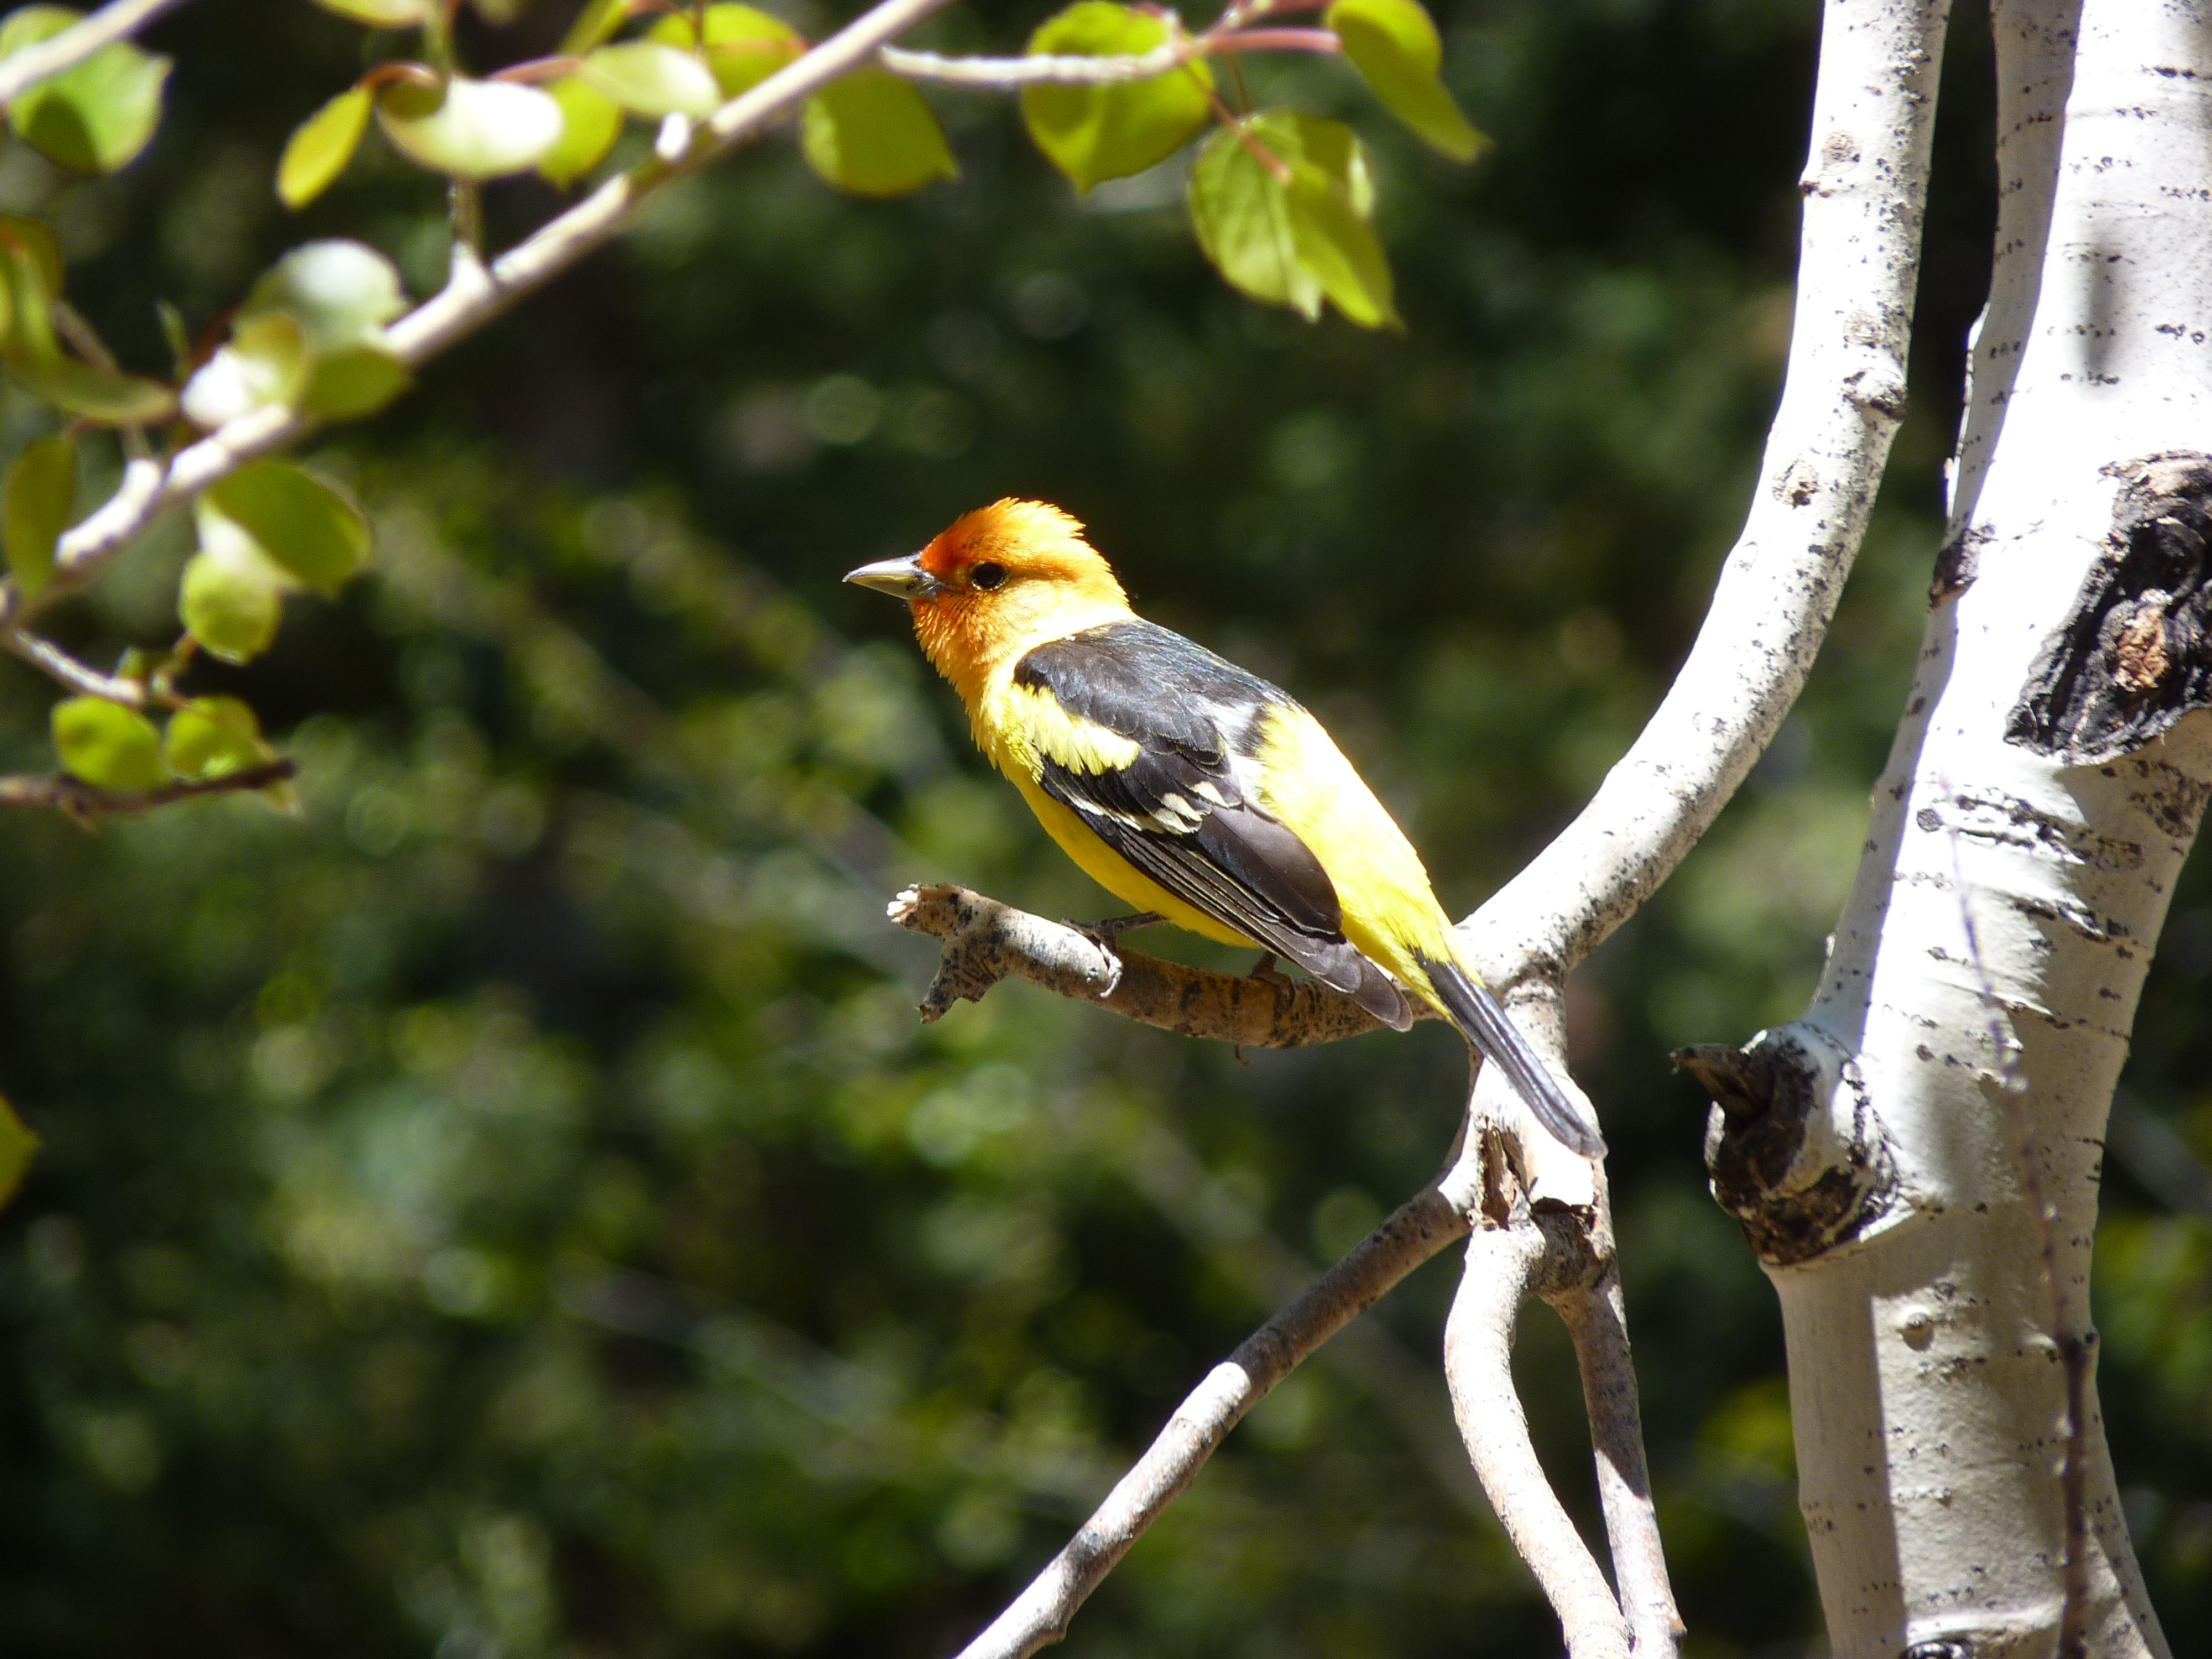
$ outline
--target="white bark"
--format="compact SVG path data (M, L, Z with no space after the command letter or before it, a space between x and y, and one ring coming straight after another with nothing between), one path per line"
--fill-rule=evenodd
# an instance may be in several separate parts
M1991 301L1976 334L1954 504L1918 670L1824 978L1807 1014L1736 1059L1696 1058L1722 1100L1710 1142L1717 1188L1765 1254L1785 1316L1801 1492L1835 1655L2164 1653L2130 1549L2094 1400L2087 1278L2105 1118L2171 886L2212 787L2212 716L2178 710L2206 689L2203 535L2212 470L2189 458L2212 428L2212 6L2204 0L1997 0L2001 216ZM2088 1406L2070 1448L2078 1498L2067 1498L2069 1370ZM2103 625L2067 629L2082 603L2103 595ZM2087 1541L2068 1565L2069 1513Z

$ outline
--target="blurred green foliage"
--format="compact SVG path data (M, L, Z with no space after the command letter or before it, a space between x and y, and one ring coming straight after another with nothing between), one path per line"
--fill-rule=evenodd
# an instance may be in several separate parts
M1054 1548L1188 1386L1286 1293L1431 1171L1451 1132L1464 1061L1444 1030L1243 1060L1015 988L922 1030L911 1013L931 953L881 919L902 881L953 877L1052 915L1105 909L979 763L889 607L835 580L1000 493L1046 495L1085 517L1146 609L1310 700L1405 818L1451 902L1468 907L1571 814L1648 713L1692 633L1749 488L1782 358L1816 11L1806 0L1469 0L1443 9L1446 81L1498 148L1468 173L1393 129L1338 65L1272 67L1373 145L1404 336L1266 312L1225 292L1191 245L1173 179L1104 183L1080 202L1031 152L1008 101L931 93L960 157L959 181L890 206L836 198L777 141L671 191L627 241L444 361L386 413L311 449L376 520L374 568L337 602L304 598L250 669L196 664L188 691L246 698L301 767L300 818L225 799L84 833L52 816L0 819L0 1084L46 1144L0 1229L0 1642L10 1654L943 1655ZM1911 412L1874 530L1806 700L1705 847L1573 985L1575 1055L1611 1136L1625 1267L1665 1530L1697 1656L1814 1652L1819 1623L1796 1514L1778 1322L1747 1247L1702 1190L1700 1099L1663 1057L1686 1040L1738 1040L1801 1005L1848 878L1919 629L1964 330L1985 283L1992 197L1984 26L1966 14L1950 58ZM1452 1442L1435 1349L1452 1266L1436 1263L1267 1401L1079 1619L1069 1651L1088 1655L1550 1654L1556 1628L1479 1501ZM359 31L307 9L205 3L154 32L175 68L153 149L112 179L64 176L21 144L0 150L0 205L58 225L76 301L132 367L166 362L156 299L207 328L283 251L313 235L362 235L425 293L443 274L447 219L434 181L373 148L307 212L286 215L269 183L288 133L358 69ZM2212 1227L2191 1158L2211 1152L2212 881L2188 878L2145 1002L2100 1261L2106 1419L2154 1590L2183 1648L2212 1616ZM185 527L167 524L55 625L94 659L169 637ZM1565 1340L1538 1310L1520 1345L1538 1437L1586 1522L1595 1510ZM46 767L49 688L25 672L0 681L0 763ZM1043 7L949 15L924 42L952 50L1024 40ZM487 191L495 237L521 234L561 198L530 180ZM13 392L0 404L10 452L49 425ZM570 20L546 3L514 27L544 51ZM87 491L112 480L112 450L86 447Z

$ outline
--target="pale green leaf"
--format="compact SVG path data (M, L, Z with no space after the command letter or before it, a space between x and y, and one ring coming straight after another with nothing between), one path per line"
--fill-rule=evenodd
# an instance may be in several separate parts
M275 640L289 579L264 555L252 538L220 515L202 511L198 515L202 547L185 563L179 588L179 616L186 630L210 655L240 665L264 653Z
M56 703L51 714L52 735L63 767L70 775L96 787L126 793L143 793L167 781L159 734L150 721L140 712L98 697L79 696Z
M197 781L224 776L264 764L276 758L276 751L263 737L258 718L250 706L234 696L205 696L192 699L173 714L164 733L163 753L167 768L178 777Z
M1324 296L1353 323L1367 327L1399 326L1389 264L1371 224L1373 185L1362 146L1344 124L1290 112L1271 112L1222 130L1208 141L1193 170L1189 198L1194 226L1202 249L1231 284L1255 298L1296 309L1310 320L1318 317Z
M882 198L909 193L937 179L957 177L957 167L938 118L912 85L884 70L867 68L833 82L805 103L801 147L811 167L826 181L853 194Z
M178 407L175 390L161 382L56 355L43 362L34 359L9 365L27 390L65 412L96 424L117 427L146 425L166 420Z
M367 563L372 540L368 521L359 507L332 485L291 462L264 460L247 464L210 487L198 501L203 521L210 514L227 520L257 544L262 552L301 583L326 593L335 593Z
M9 109L9 124L17 136L61 165L86 173L113 173L137 155L150 140L159 123L163 86L171 66L169 60L147 53L128 42L116 42L26 91ZM0 57L58 33L77 21L76 13L59 7L33 6L19 9L0 31Z
M356 87L331 100L294 131L283 151L276 178L276 193L287 206L296 210L316 198L338 177L353 156L368 126L372 109L372 95L366 88Z
M332 238L307 243L287 253L254 283L240 311L244 320L282 312L298 319L310 349L319 351L382 339L382 325L404 312L407 303L396 266L383 255L357 241Z
M1147 81L1097 86L1039 84L1024 87L1020 98L1026 126L1041 151L1083 192L1099 182L1141 172L1170 155L1205 124L1211 109L1212 72L1201 58ZM1169 21L1158 15L1104 0L1079 0L1038 27L1027 45L1030 55L1097 57L1143 55L1174 39Z
M552 83L546 90L561 106L564 123L562 138L538 163L538 171L553 183L565 189L598 167L611 149L621 131L623 119L621 105L580 78L570 77Z
M411 374L388 347L379 342L365 342L313 356L305 384L297 393L298 405L304 412L327 419L362 418L385 407L411 385Z
M3 542L8 566L21 593L35 596L51 578L57 543L71 521L77 492L76 449L74 441L65 434L40 438L24 447L0 483L0 542Z
M579 74L586 82L630 112L651 119L672 114L702 115L713 110L720 100L715 77L700 59L677 47L647 40L599 47L584 58Z
M799 58L806 48L804 38L780 20L743 3L720 3L708 6L703 13L704 54L724 100L739 95ZM698 47L700 40L689 15L674 15L659 19L645 38L690 51Z
M0 239L20 248L29 257L46 295L60 295L65 285L64 263L55 233L42 222L15 215L0 215Z
M401 85L385 88L376 98L377 118L386 136L401 152L427 168L458 178L481 181L532 168L560 140L564 123L560 104L547 93L533 87L456 77L447 82L443 97L432 105L425 88Z
M1443 49L1434 22L1418 0L1334 0L1324 19L1342 44L1343 50L1385 106L1434 149L1457 161L1471 161L1487 143L1468 119L1438 78Z
M210 430L265 404L293 402L305 386L312 365L306 331L298 319L285 312L272 312L239 321L231 337L192 377L184 389L180 404L186 417L198 426Z

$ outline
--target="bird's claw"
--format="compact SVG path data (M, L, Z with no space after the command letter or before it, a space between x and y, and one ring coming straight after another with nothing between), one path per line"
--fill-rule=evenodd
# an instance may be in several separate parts
M1083 935L1103 950L1110 953L1115 951L1119 937L1125 933L1159 924L1165 921L1164 917L1155 912L1142 912L1089 922L1064 920L1062 924Z
M1249 973L1249 977L1271 986L1283 986L1292 982L1277 968L1278 956L1274 951L1263 951Z

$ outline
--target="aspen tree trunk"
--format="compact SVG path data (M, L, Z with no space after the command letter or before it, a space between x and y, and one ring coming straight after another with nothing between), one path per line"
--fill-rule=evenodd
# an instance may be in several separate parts
M1920 662L1822 982L1805 1015L1737 1051L1698 1049L1682 1057L1716 1094L1708 1149L1717 1196L1741 1218L1777 1288L1784 1317L1802 1496L1834 1655L1952 1659L2166 1652L2130 1547L2095 1401L2087 1277L2105 1125L2141 988L2176 877L2212 786L2212 597L2207 588L2212 451L2212 0L1995 0L2001 204L1992 293L1972 341L1968 400Z

